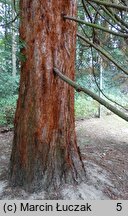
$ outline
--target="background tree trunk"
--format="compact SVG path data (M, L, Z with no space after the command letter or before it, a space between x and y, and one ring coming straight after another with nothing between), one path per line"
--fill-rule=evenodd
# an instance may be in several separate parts
M56 66L66 75L72 79L74 79L75 46L76 44L76 26L75 22L69 21L63 19L63 13L74 17L76 14L76 0L69 0L51 1L43 0L39 1L31 0L20 0L20 6L21 14L20 35L21 39L25 41L26 46L22 51L26 58L26 62L22 62L19 96L15 118L15 128L13 146L10 167L10 181L12 186L23 186L29 190L38 189L41 187L48 188L50 185L55 187L55 188L64 183L73 183L81 180L83 175L85 178L85 173L76 141L74 111L74 92L72 88L53 73L53 67Z
M103 86L103 66L102 59L99 55L99 89L100 87L99 92L99 97L102 98L103 94L102 96ZM98 117L101 118L102 116L102 105L99 103Z
M17 47L16 44L17 46L16 41L16 32L15 34L16 28L16 24L14 21L12 24L12 76L15 77L17 72L16 63L16 53ZM14 20L16 16L15 10L13 4L12 5L12 20Z

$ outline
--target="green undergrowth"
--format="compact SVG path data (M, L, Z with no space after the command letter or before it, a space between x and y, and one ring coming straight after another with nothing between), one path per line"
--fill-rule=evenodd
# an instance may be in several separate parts
M94 100L83 93L76 93L75 98L75 115L76 119L87 118L91 118L98 117L99 105L99 103ZM1 98L0 103L0 126L7 126L12 127L13 125L15 109L16 109L16 102L18 97L17 95L13 95L5 98ZM120 103L125 107L128 109L128 102L126 98L128 98L126 94L125 95L120 93L121 94L113 94L110 92L109 91L107 95L114 100ZM104 108L102 108L102 114L104 115L108 115L112 113L108 110Z
M14 95L6 98L2 98L0 101L0 125L2 126L6 126L13 127L14 115L16 107L16 103L18 96L16 95Z
M96 117L98 114L98 109L99 105L98 102L97 102L92 99L81 94L81 95L76 97L75 100L75 113L76 119L87 118Z
M89 118L98 117L99 109L99 103L91 98L87 96L82 93L78 95L78 93L76 93L75 102L75 113L76 119L87 118ZM115 94L113 93L113 94L110 92L106 93L107 96L112 99L112 100L117 102L123 106L127 109L128 109L128 95L119 92L115 92ZM102 107L102 116L111 114L111 112L103 106ZM102 97L110 103L112 104L119 109L121 109L122 111L126 111L124 110L115 104L108 100L104 97Z

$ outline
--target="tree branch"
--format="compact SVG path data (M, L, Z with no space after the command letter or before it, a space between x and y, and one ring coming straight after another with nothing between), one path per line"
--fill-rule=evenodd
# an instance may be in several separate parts
M115 13L113 11L111 8L107 8L108 11L112 14L113 14L114 17L125 27L126 27L127 30L128 28L128 23L127 23Z
M102 14L101 12L100 14L100 9L98 12L101 17L103 17L103 19L104 19L114 28L118 31L120 31L124 29L124 30L126 33L128 29L127 28L127 23L126 26L123 24L123 20L122 19L118 20L120 19L116 19L115 15L111 9L111 13L110 11L110 7L109 9L102 5L100 5L100 7L113 21L118 24L121 28L121 29L120 29L119 29L113 25L113 24L109 22L110 21L106 19ZM88 3L92 8L93 6L94 10L97 10L96 6L94 6L89 0ZM83 0L81 1L84 2L85 5L85 0Z
M99 7L104 11L102 12L105 12L111 19L112 20L117 24L120 26L116 27L113 23L112 25L112 22L107 19L100 11L99 9L98 11L99 15L108 23L109 23L110 27L111 26L118 31L123 32L123 33L128 31L127 30L120 22L119 23L117 19L116 21L116 18L103 6ZM96 11L97 11L96 5L95 7L92 3L88 2L89 5ZM117 28L120 27L121 27L121 29Z
M128 12L128 7L126 6L116 4L112 3L108 3L103 1L94 0L90 0L90 1L95 3L99 5L103 5L107 7L111 7L116 9L121 10ZM88 0L86 1L90 2Z
M79 23L84 24L90 27L94 28L107 32L111 34L125 38L128 38L128 34L120 33L112 31L103 27L96 24L87 22L76 18L74 17L68 16L64 16L65 19L68 19Z
M94 44L94 43L89 40L83 36L81 34L77 33L77 36L83 40L87 43L89 44L93 47L98 51L101 53L108 59L117 67L127 75L128 75L128 71L127 71L120 66L114 59L112 56L99 46Z
M110 13L110 10L109 10L103 6L101 6L101 8L113 21L119 26L120 26L123 31L127 32L128 31L127 27L123 25L122 20L122 19L119 20L118 18L117 20L114 13L112 13L112 9ZM117 28L113 25L114 28L116 29ZM118 29L116 30L120 31L122 30ZM108 24L112 25L111 23Z
M89 18L91 23L92 23L92 17L91 17L89 12L84 1L85 0L82 0L82 2L84 9L87 14Z
M123 119L127 121L128 121L128 115L122 112L112 105L106 101L102 98L101 98L97 95L88 89L84 87L84 88L77 84L73 81L63 74L55 67L54 68L55 75L56 73L60 78L71 86L78 92L83 92L91 97L95 100L97 101L111 111Z
M108 97L100 87L97 81L96 74L95 75L95 70L93 58L92 57L92 72L94 79L96 85L98 89L106 99L117 105L122 108L126 111L128 110L122 105ZM91 50L92 56L93 57L93 51L91 46Z
M20 14L17 14L14 19L5 24L0 25L0 27L5 27L10 25L15 22L19 15Z

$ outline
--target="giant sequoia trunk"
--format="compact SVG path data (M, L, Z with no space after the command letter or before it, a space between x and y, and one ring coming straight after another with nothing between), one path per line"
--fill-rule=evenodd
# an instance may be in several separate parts
M22 186L28 189L37 189L41 187L48 188L50 185L55 187L55 188L64 183L71 183L79 181L84 174L84 170L76 140L74 114L74 93L72 88L65 83L58 77L54 74L53 67L56 66L66 75L70 78L74 79L75 44L76 42L76 24L71 21L63 20L63 14L74 16L76 13L76 0L61 0L57 1L49 0L20 0L21 19L20 30L20 36L26 45L22 52L25 55L26 61L21 64L21 74L19 96L15 118L15 127L13 145L10 166L10 181L12 186Z

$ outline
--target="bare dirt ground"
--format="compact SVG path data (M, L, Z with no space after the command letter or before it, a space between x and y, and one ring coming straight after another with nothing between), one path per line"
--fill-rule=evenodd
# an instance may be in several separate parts
M47 194L44 190L37 193L30 194L19 188L12 189L8 185L8 166L10 157L11 147L13 132L1 133L4 129L0 127L0 199L78 199L90 200L109 199L128 199L128 123L114 115L110 115L100 119L97 118L93 119L88 119L76 121L76 125L78 144L81 150L83 160L85 165L87 180L79 185L77 186L70 185L66 185L58 191Z
M83 160L85 160L85 165L92 167L89 169L91 179L97 169L97 173L95 175L95 179L99 184L104 183L102 190L103 193L107 195L111 199L128 199L128 123L114 115L110 115L100 119L94 119L86 120L76 123L77 127L78 143L80 144L83 157ZM99 179L103 177L105 179Z

